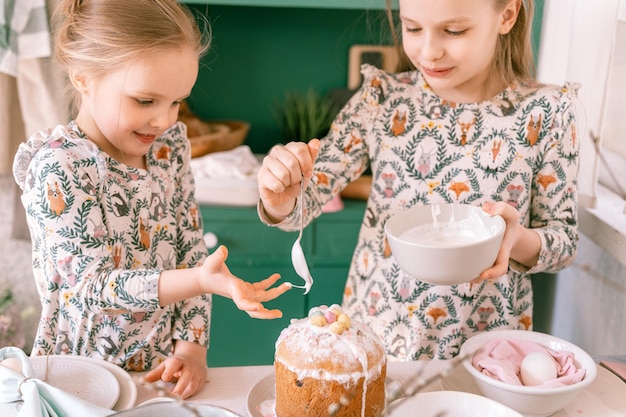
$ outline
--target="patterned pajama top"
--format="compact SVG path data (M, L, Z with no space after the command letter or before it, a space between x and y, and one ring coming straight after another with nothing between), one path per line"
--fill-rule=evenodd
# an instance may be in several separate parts
M158 138L146 156L147 170L123 165L102 151L81 132L75 122L37 133L18 149L14 164L15 179L23 191L22 201L25 208L32 239L34 273L42 305L42 314L32 354L71 354L102 358L130 370L146 370L156 366L172 353L174 340L194 341L208 347L211 301L210 296L201 296L163 307L158 304L158 280L162 270L193 267L206 258L207 250L202 238L202 225L194 195L194 184L189 165L190 155L185 126L179 122Z
M477 332L503 328L532 329L532 293L530 273L555 272L572 263L577 247L577 196L578 148L575 121L576 86L568 84L561 87L515 83L491 100L478 103L462 104L443 101L430 90L419 71L391 75L368 65L363 65L364 84L339 113L322 145L307 192L306 223L321 214L322 206L371 166L373 182L344 291L343 307L350 316L371 326L383 340L390 359L407 360L455 357L465 340ZM449 286L432 286L406 275L394 260L384 234L384 224L390 216L416 205L446 203L482 204L487 201L505 201L520 211L522 224L538 233L541 239L541 248L537 265L529 270L511 260L508 274L487 282ZM299 222L299 212L295 211L278 226L292 231Z

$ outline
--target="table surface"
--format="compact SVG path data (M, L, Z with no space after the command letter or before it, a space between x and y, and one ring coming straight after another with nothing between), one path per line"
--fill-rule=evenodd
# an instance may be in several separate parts
M242 366L235 367L207 368L207 384L200 392L187 400L191 401L216 405L226 408L243 416L249 416L246 398L251 389L261 380L274 372L273 366ZM598 367L598 376L592 385L582 393L566 408L556 413L551 417L626 417L626 384L616 376L602 367ZM421 381L427 382L421 392L444 390L441 379L435 377L443 371L447 369L449 377L456 375L455 379L469 381L460 373L469 373L461 366L451 367L451 361L435 361L389 362L387 372L388 380L398 381L415 380L414 376L421 372ZM159 392L148 384L141 383L142 373L131 373L138 385L136 405L160 396ZM478 393L476 386L471 382L464 391Z

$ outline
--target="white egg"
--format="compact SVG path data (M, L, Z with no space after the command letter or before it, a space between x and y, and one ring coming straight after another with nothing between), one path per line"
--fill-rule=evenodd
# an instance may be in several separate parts
M536 386L541 385L545 382L557 378L557 369L555 361L549 353L539 352L532 352L525 356L520 366L521 367L520 372L522 383L527 386Z

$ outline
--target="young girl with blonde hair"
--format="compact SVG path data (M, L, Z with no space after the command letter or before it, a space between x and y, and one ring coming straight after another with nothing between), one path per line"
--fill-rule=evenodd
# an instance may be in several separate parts
M299 225L299 210L294 210L302 177L306 187L305 223L320 215L323 205L371 167L372 185L344 292L343 309L355 319L369 324L381 337L391 358L406 360L455 357L464 341L477 332L503 328L532 329L532 272L556 272L572 262L578 243L576 179L579 159L575 117L576 88L572 85L540 85L531 79L533 65L530 40L533 0L399 0L399 14L403 52L412 69L394 75L364 64L362 87L341 110L324 139L273 147L265 158L258 175L260 197L259 216L265 222L291 231ZM394 260L385 237L384 224L394 214L420 204L461 203L481 206L485 212L505 218L506 232L496 262L471 282L453 286L433 286L405 274Z
M36 133L16 153L13 175L21 188L33 244L33 266L43 309L32 355L71 354L101 358L133 371L153 370L146 375L147 380L177 381L171 393L186 399L202 388L206 377L206 358L210 327L211 293L227 297L252 317L268 319L282 316L279 310L267 310L262 303L276 298L290 288L286 285L272 287L280 277L277 273L257 283L248 283L231 274L225 263L228 251L223 246L207 257L199 208L195 200L186 127L176 120L180 103L190 94L198 74L199 60L209 47L206 33L201 31L189 10L174 0L62 0L57 11L56 58L67 70L76 118L68 124Z

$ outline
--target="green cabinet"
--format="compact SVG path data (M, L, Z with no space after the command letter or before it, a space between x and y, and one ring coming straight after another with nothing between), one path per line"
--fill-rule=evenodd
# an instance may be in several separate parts
M364 213L365 201L345 200L344 210L334 213L324 213L304 229L302 244L314 281L313 287L307 295L303 295L303 290L294 288L274 301L267 303L268 308L280 308L283 312L283 318L274 320L262 320L254 319L238 309L230 299L214 296L210 335L210 347L206 358L209 367L272 364L275 342L281 330L289 325L290 319L304 317L313 305L340 303L350 263ZM259 281L274 273L281 274L282 280L300 284L303 280L295 274L291 262L291 248L297 236L297 232L287 232L262 224L258 218L255 207L235 207L201 206L205 233L213 233L218 245L223 244L229 249L227 264L232 273L247 281Z
M204 4L234 6L272 7L297 8L312 8L335 9L356 9L360 10L367 9L384 9L386 6L386 0L209 0L184 0L184 3L193 4ZM397 8L398 0L393 0L392 5Z

